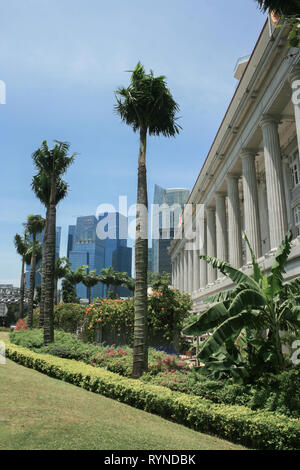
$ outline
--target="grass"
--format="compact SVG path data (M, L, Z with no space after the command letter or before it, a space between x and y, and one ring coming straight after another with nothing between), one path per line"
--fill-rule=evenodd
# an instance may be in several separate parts
M217 438L199 433L156 416L92 393L67 383L51 378L33 370L29 369L7 360L5 365L0 365L0 450L25 450L37 449L58 450L62 449L75 450L189 450L240 450L242 447ZM7 333L0 333L0 340L8 337Z

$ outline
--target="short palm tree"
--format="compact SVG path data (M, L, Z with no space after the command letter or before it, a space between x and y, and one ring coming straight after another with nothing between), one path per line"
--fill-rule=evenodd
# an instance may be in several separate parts
M134 132L139 132L140 142L138 161L138 175L135 256L136 285L135 290L135 305L133 371L132 377L139 378L147 368L148 360L147 333L147 276L148 254L148 200L147 191L146 158L147 135L163 135L167 137L175 137L179 132L180 127L176 122L176 114L179 108L166 84L166 80L164 76L155 77L152 71L147 75L142 65L139 61L131 75L129 88L119 88L116 92L117 103L114 108L123 122L132 127Z
M36 151L32 155L35 166L39 173L43 173L47 178L49 182L50 188L49 202L47 206L48 210L47 235L45 242L45 255L43 268L44 284L44 344L47 345L54 341L54 327L53 323L54 311L54 275L55 263L56 241L56 214L57 198L56 196L57 182L73 162L76 154L68 156L70 144L66 142L55 141L53 149L49 148L46 141L43 141L41 147Z
M111 266L107 268L103 268L101 271L100 278L100 282L106 285L106 297L108 298L110 294L110 288L113 284L114 285L116 274L116 272L112 266Z
M86 274L88 267L87 265L80 266L74 271L68 266L66 273L62 282L63 301L68 303L75 302L76 298L76 285L82 282Z
M49 214L49 205L51 189L51 183L46 173L41 170L38 174L34 175L31 186L36 196L46 208L45 228L44 232L43 247L42 261L41 272L41 290L40 309L39 322L38 324L39 328L43 327L44 321L44 298L45 286L44 265L46 257L47 241L48 218ZM57 204L66 197L68 191L68 187L67 183L60 178L56 179L56 189L55 193L56 197L56 202Z
M59 279L61 279L65 278L65 277L69 271L70 265L70 263L67 257L56 258L54 273L55 285L55 303L57 306L58 302L58 283Z
M20 289L20 298L19 317L22 318L24 317L24 306L25 284L25 264L29 265L31 262L31 254L28 254L30 244L28 234L25 230L23 237L17 233L14 238L14 242L17 253L21 256L22 262L21 274Z
M29 215L25 224L24 224L27 232L32 239L30 246L28 249L27 254L31 254L30 282L29 292L28 299L28 318L27 327L32 329L33 319L33 306L35 285L36 267L39 258L41 258L41 246L37 239L37 235L43 231L45 224L45 220L42 216L38 215Z
M123 287L125 287L134 294L135 288L135 280L132 278L126 273L124 273L124 280L122 284Z
M234 282L236 286L233 290L224 292L207 300L212 305L198 317L192 317L190 324L183 329L184 334L194 336L200 336L205 333L212 332L211 336L203 343L199 353L199 358L209 367L218 371L229 370L231 374L237 378L247 379L252 375L257 375L264 371L281 372L285 367L285 361L282 350L281 331L288 330L296 332L300 330L300 277L286 283L283 278L284 268L291 250L292 233L289 232L278 249L270 274L263 274L245 234L244 237L251 253L253 266L253 275L249 276L223 261L204 255L199 256L205 260Z
M82 283L87 287L88 291L88 298L90 304L91 302L91 288L97 285L100 281L100 275L97 274L96 270L97 269L93 270L83 276Z

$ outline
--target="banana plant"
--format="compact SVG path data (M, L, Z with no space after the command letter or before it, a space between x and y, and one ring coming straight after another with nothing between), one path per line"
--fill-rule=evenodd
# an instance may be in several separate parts
M213 371L229 371L233 377L244 381L266 370L274 372L281 372L286 366L286 361L282 351L281 331L286 330L297 332L300 328L300 277L285 283L284 278L285 268L292 246L292 234L290 230L276 252L275 259L269 274L263 273L256 259L246 234L242 234L251 252L253 271L251 276L233 267L228 263L215 258L200 254L200 258L205 260L224 275L230 278L236 285L232 290L221 293L206 300L211 304L200 316L191 318L189 323L183 330L184 335L199 336L210 331L210 336L203 343L199 351L199 359L207 365L207 370Z

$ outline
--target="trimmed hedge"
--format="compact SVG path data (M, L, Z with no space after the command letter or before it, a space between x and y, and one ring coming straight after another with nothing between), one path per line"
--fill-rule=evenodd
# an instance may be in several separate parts
M25 366L39 371L50 376L73 384L93 392L97 393L181 424L200 432L214 435L243 445L249 448L268 450L291 450L300 448L300 421L277 414L268 412L256 412L241 406L235 406L219 405L198 397L193 397L158 386L146 384L141 381L125 378L105 370L86 365L77 361L59 358L44 354L38 354L10 343L6 343L6 349L7 357Z

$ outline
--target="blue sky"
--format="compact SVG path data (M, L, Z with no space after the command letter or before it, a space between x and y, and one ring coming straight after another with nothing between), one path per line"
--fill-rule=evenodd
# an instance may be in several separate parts
M127 195L129 205L134 204L136 197L136 177L138 146L138 135L120 121L113 108L115 102L114 91L119 85L128 86L129 74L124 72L133 68L139 60L156 75L166 75L169 88L180 107L182 133L176 139L150 138L147 149L149 201L152 202L154 183L166 187L183 187L192 188L236 87L233 71L238 58L251 52L265 21L253 0L200 0L126 0L84 0L11 0L2 3L0 21L0 80L5 81L7 89L7 105L0 105L0 283L20 283L20 261L13 244L14 234L23 232L22 224L30 213L43 214L43 209L29 187L34 171L31 156L45 138L51 146L54 139L70 141L72 152L80 153L65 177L70 186L68 198L58 207L57 224L62 226L61 256L65 256L68 225L75 223L77 216L94 214L99 204L108 203L118 207L118 196Z

